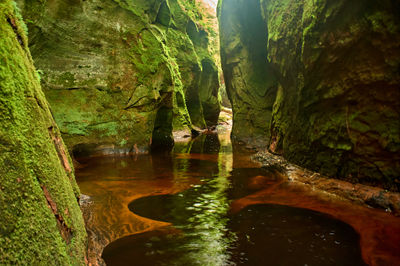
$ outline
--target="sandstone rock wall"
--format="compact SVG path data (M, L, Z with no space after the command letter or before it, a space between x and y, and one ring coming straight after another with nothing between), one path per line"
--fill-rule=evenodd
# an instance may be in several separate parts
M0 265L83 265L85 262L87 239L83 218L78 203L80 193L75 180L71 160L61 138L59 130L53 119L44 95L40 86L38 75L35 68L27 45L26 28L16 10L15 2L9 0L0 2L0 166Z
M218 91L219 87L218 72L210 47L210 30L202 22L202 14L191 1L169 0L137 0L133 1L93 0L89 1L73 0L42 1L38 0L17 0L29 27L31 53L37 67L40 71L46 96L50 104L56 121L69 148L75 148L77 154L85 155L87 151L98 151L102 153L120 152L124 153L144 151L150 147L169 146L173 143L171 130L186 129L190 130L195 126L203 128L215 123L219 112ZM204 67L202 62L210 62L211 67ZM204 99L212 103L211 108L205 104Z
M222 64L228 93L235 113L233 139L246 142L282 155L293 162L330 176L375 185L382 185L391 190L400 190L400 16L400 5L398 1L385 1L276 0L224 0L219 2L219 11Z
M229 1L220 2L220 27L222 68L223 68L227 92L232 104L234 122L232 132L232 137L234 142L256 143L260 146L266 145L269 140L269 123L272 113L272 107L275 100L276 88L276 78L273 76L271 67L267 60L267 29L262 17L260 4L258 0L241 0Z

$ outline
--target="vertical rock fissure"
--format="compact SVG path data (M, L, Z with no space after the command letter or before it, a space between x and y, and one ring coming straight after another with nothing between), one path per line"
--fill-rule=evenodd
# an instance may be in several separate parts
M61 236L67 244L70 244L73 234L72 230L67 225L65 222L64 218L59 214L56 203L53 201L51 196L47 189L44 185L40 185L43 192L43 194L47 202L49 208L52 212L55 217L59 231ZM65 212L68 213L68 209L66 209Z
M48 129L50 138L53 142L55 148L60 161L64 168L68 176L69 175L70 175L72 171L72 169L68 160L67 154L63 147L62 141L60 137L57 137L54 133L54 129L55 128L51 127L49 128Z
M18 28L16 24L15 19L9 18L7 18L7 21L12 28L20 45L23 47L25 47L24 42L21 36L18 31Z

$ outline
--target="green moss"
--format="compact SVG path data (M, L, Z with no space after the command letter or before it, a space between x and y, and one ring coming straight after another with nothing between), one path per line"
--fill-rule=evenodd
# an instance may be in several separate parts
M374 32L382 33L388 31L388 33L393 34L397 34L400 32L400 28L399 24L395 21L395 18L386 12L382 11L377 11L367 16L367 20L372 24L372 28Z
M234 122L232 131L233 139L237 142L251 142L255 145L266 145L269 138L269 132L272 109L275 97L277 87L276 80L272 66L268 60L267 46L269 29L264 24L260 2L256 0L249 1L238 1L234 4L230 1L224 1L221 7L220 14L221 54L222 61L224 65L226 88L231 101L234 114Z
M68 72L64 72L59 76L59 80L58 80L57 84L61 84L67 88L71 88L75 86L75 77L72 73Z
M85 264L86 242L86 234L82 215L77 202L79 191L74 178L72 164L61 138L60 133L53 119L38 80L27 46L26 35L12 1L3 1L0 5L0 51L2 55L0 63L0 130L0 264L10 265L41 264L80 265Z
M156 73L160 66L162 64L166 63L167 59L164 53L162 44L158 38L154 35L154 31L146 30L139 36L141 37L137 39L137 43L130 43L131 47L132 61L135 66L137 70L138 80L140 83L145 84L149 81L145 80L151 78L151 75Z
M71 3L61 0L56 0L53 4L48 1L37 1L19 0L25 19L29 20L31 39L30 47L37 66L42 70L41 79L56 121L71 151L75 145L84 144L91 146L112 144L116 147L122 143L124 150L131 150L135 144L142 150L150 145L158 110L162 108L172 109L172 129L192 129L192 116L189 112L188 93L194 90L195 97L199 98L198 88L201 77L205 79L206 74L202 74L202 60L207 58L218 64L215 56L217 36L212 24L199 6L191 1L170 0L126 1L118 0L96 1L75 1ZM199 33L197 45L190 38L187 32L188 21L193 22ZM217 109L218 102L213 99L210 103L213 109ZM218 92L218 86L213 83L213 90ZM215 72L211 75L215 81ZM169 127L159 132L165 132Z

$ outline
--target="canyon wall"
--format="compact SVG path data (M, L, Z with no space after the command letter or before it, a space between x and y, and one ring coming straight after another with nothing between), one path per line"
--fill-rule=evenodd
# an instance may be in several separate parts
M81 211L78 204L80 194L79 189L75 181L71 160L60 136L60 132L53 118L39 82L39 77L33 63L27 44L26 29L13 1L6 0L0 2L0 144L0 265L85 265L87 238Z
M17 2L28 25L30 40L29 46L36 66L40 71L44 91L67 146L78 155L85 155L89 152L110 153L134 153L148 150L149 147L167 147L173 145L172 131L211 127L217 123L219 108L218 92L219 88L218 68L214 59L215 49L212 45L217 35L212 26L207 24L206 16L193 1L173 0L140 0L130 1L108 0L54 0L50 1L34 0L18 0Z
M228 94L233 107L234 121L232 136L233 142L242 143L282 155L290 161L332 177L374 185L383 185L386 189L400 191L400 15L400 5L398 1L385 0L381 1L281 0L220 0L218 8L220 27L222 65Z

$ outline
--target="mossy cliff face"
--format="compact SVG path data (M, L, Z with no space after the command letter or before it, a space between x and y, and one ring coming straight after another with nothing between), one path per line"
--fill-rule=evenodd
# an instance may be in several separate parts
M398 1L370 1L286 0L252 1L251 15L241 14L237 10L251 7L243 0L222 0L219 5L222 62L227 89L235 111L234 124L240 125L246 122L249 128L241 127L232 133L234 137L251 136L256 133L267 142L266 148L273 152L281 154L291 161L333 177L345 178L351 181L383 185L388 189L399 190L400 186L400 100L400 28L400 9ZM257 17L257 24L252 27L253 34L248 36L247 42L254 46L259 40L262 59L252 57L245 42L246 26ZM260 79L248 75L255 71L251 66L261 60L266 68L262 71L265 80L258 84L270 93L266 95L256 95L260 87L253 84ZM241 113L242 108L247 108L256 116L247 123ZM256 121L264 119L261 124Z
M267 61L267 29L261 14L261 8L258 0L241 0L229 1L220 2L220 21L221 55L222 63L225 79L226 89L232 105L234 122L232 132L232 137L234 142L257 143L258 146L266 145L269 139L269 121L271 120L272 108L275 99L276 89L276 81L271 69L270 65Z
M210 31L201 26L201 13L191 1L166 0L106 1L95 0L91 1L65 0L46 1L36 0L18 0L29 29L31 52L37 67L41 72L43 86L57 123L69 148L76 147L76 151L98 150L104 153L111 152L139 152L151 146L170 146L173 142L171 130L186 129L190 130L194 125L205 128L207 120L211 124L216 123L215 114L220 107L217 99L219 86L217 69L209 48ZM214 105L210 108L204 108L203 95L211 95ZM205 69L202 64L204 60L211 63L212 71ZM194 103L200 104L194 108Z
M0 161L0 265L36 265L40 264L55 265L81 265L85 263L86 233L82 216L77 200L80 194L74 178L72 163L61 138L60 133L53 119L44 95L41 89L37 73L34 67L27 45L27 40L23 23L16 12L14 3L8 0L0 2Z

